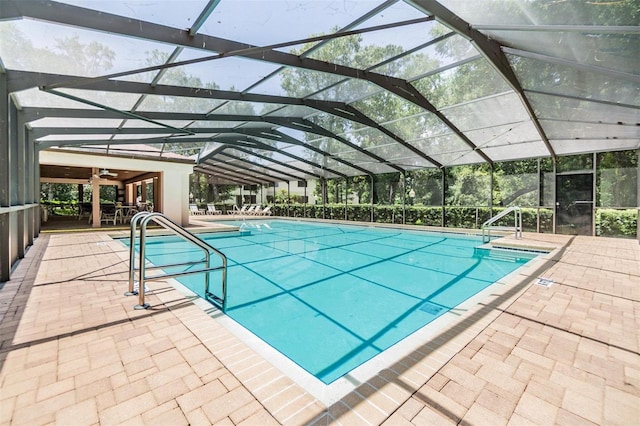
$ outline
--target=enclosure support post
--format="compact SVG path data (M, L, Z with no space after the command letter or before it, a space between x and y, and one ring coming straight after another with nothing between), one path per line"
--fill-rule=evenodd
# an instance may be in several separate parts
M541 160L539 157L537 160L537 193L536 224L536 232L540 234L540 206L543 205L543 201L541 197L542 193L542 189L541 184L542 181L541 176L541 170L540 168L541 164Z
M402 191L403 195L402 200L402 225L406 224L406 204L405 200L406 196L406 172L402 171L404 172L401 172L402 178Z
M637 189L637 198L636 203L638 212L637 223L637 238L640 245L640 149L638 149L637 174L637 179L636 183Z
M9 108L9 136L13 143L13 150L10 161L14 163L9 165L15 169L11 172L16 179L13 189L13 204L23 206L24 208L25 201L25 169L24 130L20 129L18 114L18 109L13 101L10 97ZM15 214L17 225L17 231L15 236L16 242L16 256L18 260L24 258L26 245L25 236L25 221L28 213L23 208Z
M39 155L39 150L32 135L32 131L28 129L25 129L27 142L31 150L30 151L29 167L33 169L30 171L32 178L32 202L38 205L33 215L34 225L34 238L39 235L41 228L41 208L39 204L40 198L40 178Z
M495 171L494 164L490 164L490 184L489 205L489 209L490 217L493 217L493 211L494 189L494 173ZM507 207L509 206L504 206Z
M326 180L324 177L321 179L322 195L322 218L326 220L326 191L327 189L326 184Z
M556 183L557 164L556 157L552 157L553 167L553 181L554 185L553 196L553 234L556 234L556 228L557 206L557 190Z
M97 168L92 168L92 176L91 180L92 188L92 215L91 219L92 223L92 227L97 228L101 226L100 209L100 188L98 175L99 171Z
M289 217L291 216L290 207L290 197L291 199L290 190L290 181L287 181L287 217Z
M441 197L442 210L441 215L441 227L445 227L446 223L445 214L446 212L445 207L446 185L446 180L445 169L446 168L442 167L441 172L441 180L442 178L441 187L442 190Z
M348 177L345 177L345 187L344 202L345 206L344 215L344 219L345 221L348 220L348 215L347 211L348 207L348 202L349 184Z
M8 281L10 276L11 267L13 262L11 249L10 212L8 208L12 204L10 199L11 189L11 167L10 158L12 147L9 128L9 96L7 84L7 73L0 73L0 282Z
M592 161L592 171L593 175L592 184L592 199L591 212L592 216L591 220L592 228L592 236L596 236L596 208L597 202L596 198L597 172L597 155L594 151Z
M371 203L370 218L370 222L374 222L374 184L375 186L374 178L374 174L370 175L371 183L371 192L370 190L371 198Z

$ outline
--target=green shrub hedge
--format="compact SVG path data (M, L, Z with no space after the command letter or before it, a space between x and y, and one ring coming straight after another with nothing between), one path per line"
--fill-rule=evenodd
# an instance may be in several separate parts
M444 207L416 206L405 206L405 223L427 226L443 226L442 214L444 210L444 226L456 228L479 229L484 222L505 209L500 207L468 207L448 206ZM636 209L619 210L609 209L597 209L596 214L596 235L606 236L635 238L637 233L637 224L638 214ZM371 221L372 210L371 205L365 204L359 205L327 204L324 209L324 219L344 220L346 211L347 220L367 222ZM536 232L538 228L538 214L540 222L540 232L553 232L553 223L554 217L552 208L522 208L523 231ZM273 206L274 214L280 216L307 218L323 218L323 209L321 205L287 204L277 204ZM402 206L390 205L375 205L373 209L373 222L403 224ZM497 226L514 226L514 216L509 214L497 222Z
M618 210L612 209L596 209L596 234L597 236L636 238L637 236L637 229L638 211L634 209Z

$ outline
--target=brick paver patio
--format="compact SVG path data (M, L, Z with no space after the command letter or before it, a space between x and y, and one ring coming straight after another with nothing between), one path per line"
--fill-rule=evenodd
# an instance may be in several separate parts
M11 279L0 288L1 345L0 350L0 425L42 425L148 424L163 425L376 424L403 425L472 424L476 425L583 424L620 425L640 424L640 246L637 240L526 234L523 243L535 245L547 244L558 249L522 270L452 325L327 408L214 320L215 310L205 311L165 282L152 283L147 300L152 306L149 310L133 311L134 298L125 297L128 252L103 232L41 235L17 267ZM555 280L549 288L533 283L540 276Z

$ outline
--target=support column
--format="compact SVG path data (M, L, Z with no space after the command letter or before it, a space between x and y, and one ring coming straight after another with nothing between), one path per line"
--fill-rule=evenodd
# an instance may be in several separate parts
M446 209L445 205L446 199L446 176L445 169L444 166L441 170L441 180L442 178L441 185L442 189L441 198L442 211L441 218L441 227L445 227L446 225Z
M592 155L592 192L591 215L592 215L591 222L591 235L596 237L596 202L597 196L596 192L597 180L597 153L594 152Z
M303 207L303 217L307 218L307 211L308 205L307 207L308 202L307 189L308 183L305 179L304 195L304 199L303 197L304 202Z
M92 180L91 178L92 185L92 227L97 228L101 227L100 212L100 191L99 178L97 177L99 172L98 168L92 168Z
M127 204L131 204L134 202L133 191L133 185L129 183L127 183L123 186L125 186L125 203Z
M326 220L326 197L327 199L326 191L327 189L326 180L324 177L321 179L322 197L322 218Z
M344 203L345 203L344 219L345 221L348 220L348 215L347 211L348 207L348 201L349 185L348 178L349 177L345 178L345 191L344 195L345 199Z
M141 201L142 203L146 203L147 201L147 195L146 182L143 180L141 183Z
M290 209L290 181L287 181L287 217L289 217L291 216Z
M33 176L33 180L31 183L33 204L34 203L38 204L38 206L34 211L34 237L38 236L40 232L41 226L40 197L40 178L39 155L39 148L34 141L30 130L27 130L26 135L33 157L28 163L32 165L31 176Z
M406 172L403 171L401 174L402 176L402 195L403 193L402 200L402 225L406 224Z
M38 178L37 190L34 184L34 176L37 169L39 174L39 165L34 154L35 150L35 142L31 140L29 132L26 128L22 112L19 115L19 125L23 132L22 140L25 147L25 202L28 204L34 204L36 205L28 210L27 221L27 246L31 246L34 242L34 238L38 236L40 219L39 192L39 180Z
M154 196L153 206L155 212L164 212L163 205L164 199L162 195L163 191L163 179L159 177L155 177L153 180Z
M536 206L537 204L536 211L536 232L540 234L540 208L543 204L543 200L542 197L543 193L542 188L541 162L540 157L537 160L537 197Z
M373 174L371 175L370 176L371 183L370 192L371 201L370 216L370 222L374 222L374 194L375 178Z
M636 204L638 208L637 227L637 238L640 245L640 149L638 149L637 174L637 179L636 183L637 189L637 197Z
M10 213L9 209L10 205L10 156L11 152L9 136L9 98L6 73L0 73L0 282L8 281L10 276L10 271L12 263L10 245L11 240L10 223Z
M7 75L0 73L0 207L9 207L9 160L10 156L9 133L9 109L8 111L9 99L7 89ZM0 247L5 245L2 240Z
M557 208L557 175L556 177L557 171L557 164L556 157L552 157L553 169L553 215L552 230L553 234L556 234L556 226Z
M493 211L494 189L494 175L495 169L493 164L490 164L490 193L489 198L490 196L489 203L489 218L493 217Z
M20 131L17 108L10 98L9 107L9 112L10 138L15 140L14 149L11 156L12 167L14 171L12 174L14 189L15 193L11 197L13 206L23 206L23 209L19 210L15 213L17 229L15 237L17 250L15 254L18 260L24 258L27 238L26 235L26 224L27 212L24 207L25 201L25 173L24 140L24 131Z

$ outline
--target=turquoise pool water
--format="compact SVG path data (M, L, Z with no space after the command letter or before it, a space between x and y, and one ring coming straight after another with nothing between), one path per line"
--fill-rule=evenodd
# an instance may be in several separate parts
M280 220L232 222L250 232L246 235L222 236L218 233L198 235L229 257L226 314L327 385L406 337L533 258L534 254L521 253L496 256L476 247L482 244L480 237L451 234L345 225L323 224ZM147 247L147 259L155 264L166 264L193 258L200 258L201 254L174 237L150 237ZM204 298L203 276L187 276L178 280ZM220 273L211 273L212 292L219 294Z

